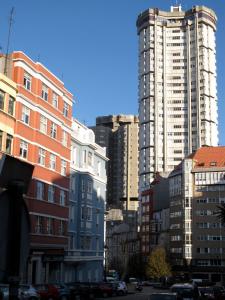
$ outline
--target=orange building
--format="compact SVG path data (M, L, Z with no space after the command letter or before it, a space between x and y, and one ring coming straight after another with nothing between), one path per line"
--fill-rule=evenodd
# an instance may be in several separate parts
M31 246L27 272L24 276L30 282L35 283L39 283L51 281L63 281L63 275L64 251L67 247L67 232L69 209L69 178L72 111L73 95L66 90L62 81L60 80L45 67L41 63L33 61L22 52L14 52L7 58L7 76L11 78L17 85L17 91L15 110L15 122L12 154L16 157L29 162L35 166L33 177L29 192L26 197L27 205L29 210L31 223ZM5 58L3 55L0 59L0 67L4 65Z

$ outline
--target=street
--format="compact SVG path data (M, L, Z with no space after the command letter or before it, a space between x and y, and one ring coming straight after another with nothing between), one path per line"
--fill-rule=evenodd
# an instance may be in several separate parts
M143 287L143 290L141 292L137 292L129 288L129 292L128 295L124 296L120 296L107 298L107 299L124 300L148 300L148 296L152 294L153 293L162 292L166 292L169 290L165 290L155 289L151 287ZM99 300L105 298L96 298Z

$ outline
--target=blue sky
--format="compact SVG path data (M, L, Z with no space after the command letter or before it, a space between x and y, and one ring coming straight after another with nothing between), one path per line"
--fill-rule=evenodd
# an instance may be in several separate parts
M73 93L76 101L74 108L74 116L87 125L94 125L96 116L112 114L137 114L138 108L137 90L138 86L138 79L137 69L138 61L136 25L135 25L138 14L149 7L158 7L167 11L177 1L157 0L72 0L2 0L0 12L0 45L4 52L6 48L9 16L11 8L15 8L14 20L11 37L10 50L22 50L34 60L38 60L64 81L67 89ZM211 0L199 1L185 0L181 1L183 9L189 9L193 5L205 5L214 9L218 17L217 44L218 91L219 107L219 121L220 145L225 145L225 61L224 43L225 37L225 0Z

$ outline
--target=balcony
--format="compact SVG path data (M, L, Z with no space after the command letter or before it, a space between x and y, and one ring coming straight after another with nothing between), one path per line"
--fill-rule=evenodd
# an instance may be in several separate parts
M102 251L90 250L77 249L75 250L70 250L66 251L65 256L65 262L71 263L76 262L95 261L103 260L103 256L104 252L102 249Z

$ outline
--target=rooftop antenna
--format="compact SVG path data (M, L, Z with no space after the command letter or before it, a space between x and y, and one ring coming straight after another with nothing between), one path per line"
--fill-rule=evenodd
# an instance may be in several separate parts
M7 75L7 66L8 62L9 48L11 33L12 26L13 20L14 8L13 6L10 12L9 24L9 28L7 42L6 55L5 59L4 74Z

